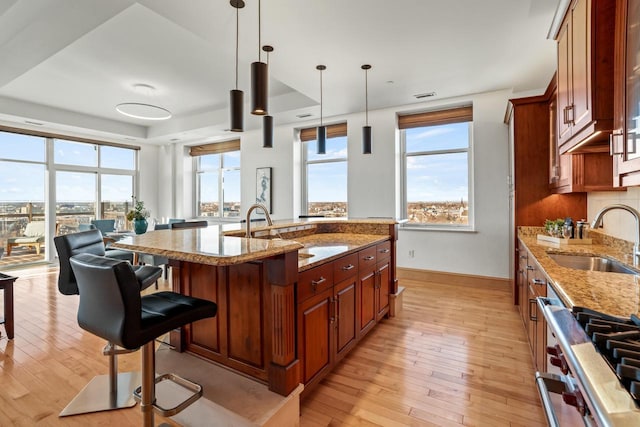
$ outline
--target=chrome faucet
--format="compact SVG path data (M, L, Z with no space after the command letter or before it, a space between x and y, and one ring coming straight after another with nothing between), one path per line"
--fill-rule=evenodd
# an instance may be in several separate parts
M246 231L245 238L251 238L251 223L250 218L251 214L255 209L259 208L264 211L266 220L269 226L274 225L271 219L267 208L262 204L254 204L247 210L246 221Z
M633 265L637 268L640 264L640 212L633 208L629 206L620 204L613 204L604 207L597 213L595 218L591 224L591 228L594 229L601 225L603 216L607 212L611 210L618 209L624 210L630 213L634 216L636 224L636 228L635 243L633 247Z

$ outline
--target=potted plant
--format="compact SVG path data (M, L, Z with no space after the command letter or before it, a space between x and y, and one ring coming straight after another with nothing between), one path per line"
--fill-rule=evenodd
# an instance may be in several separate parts
M149 211L144 207L144 202L136 199L135 197L132 197L134 208L128 212L126 216L127 220L133 222L134 230L135 234L142 234L146 232L148 225L147 219L150 215Z

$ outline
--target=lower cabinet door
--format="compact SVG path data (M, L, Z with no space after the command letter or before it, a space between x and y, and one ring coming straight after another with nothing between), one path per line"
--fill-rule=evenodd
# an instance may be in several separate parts
M391 280L390 273L390 265L388 261L384 262L378 263L377 269L378 279L378 283L376 289L376 320L379 321L389 312L389 303L390 281Z
M359 281L359 300L358 304L359 312L359 332L361 336L367 333L375 324L376 317L375 300L376 286L377 278L375 268L368 271L362 272Z
M299 357L302 363L302 370L303 380L305 384L309 383L331 365L332 360L331 351L331 329L334 321L333 296L333 287L299 304L298 317L298 347Z
M357 277L353 277L335 285L334 292L334 297L336 313L335 332L336 352L337 360L341 359L355 344L357 333L356 318L357 298L356 289L357 281Z

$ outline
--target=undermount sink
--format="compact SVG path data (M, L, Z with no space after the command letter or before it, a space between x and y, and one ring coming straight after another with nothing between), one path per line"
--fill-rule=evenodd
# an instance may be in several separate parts
M554 260L559 266L582 270L619 273L628 274L640 274L639 272L618 261L609 258L593 255L571 254L565 254L549 253L548 256Z

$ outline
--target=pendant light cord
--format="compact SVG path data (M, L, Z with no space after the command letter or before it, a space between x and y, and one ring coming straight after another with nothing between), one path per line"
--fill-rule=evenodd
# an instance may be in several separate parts
M237 91L238 87L238 67L239 45L239 8L236 8L236 37L235 58L235 88Z
M258 5L259 3L258 18L258 62L261 62L261 12L261 0L259 0Z
M321 103L320 108L321 118L321 122L320 124L322 127L323 123L323 83L322 78L323 70L320 70L320 97Z
M365 121L367 126L368 126L368 70L365 70L365 117L366 117Z

